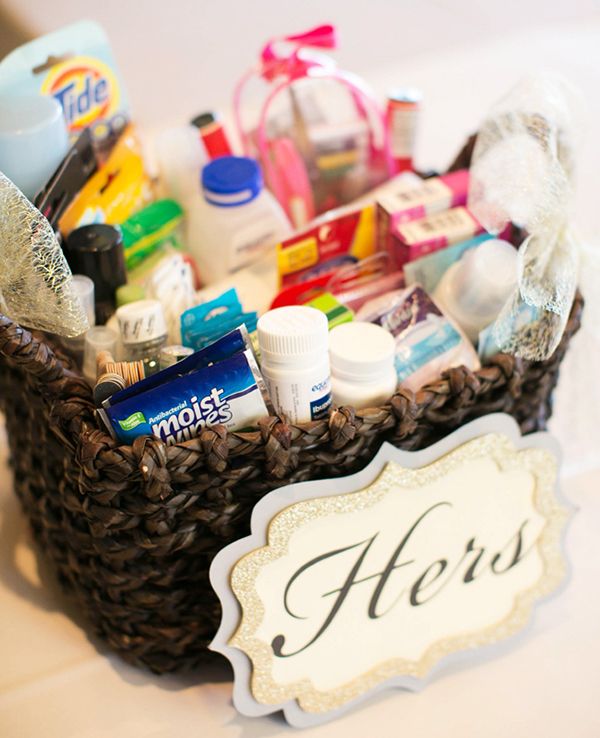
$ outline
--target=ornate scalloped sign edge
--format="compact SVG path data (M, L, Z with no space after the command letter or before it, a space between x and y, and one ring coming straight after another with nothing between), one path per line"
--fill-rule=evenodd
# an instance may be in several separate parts
M514 419L501 413L474 420L432 446L417 452L402 451L385 442L368 467L351 476L291 484L267 494L252 510L251 535L227 546L215 557L210 570L211 583L222 604L221 625L210 647L228 658L234 669L233 703L246 716L261 716L282 710L289 723L302 728L332 719L379 691L390 688L419 689L441 668L496 651L529 624L534 606L565 582L567 570L562 541L571 511L558 492L559 448L548 432L522 436Z

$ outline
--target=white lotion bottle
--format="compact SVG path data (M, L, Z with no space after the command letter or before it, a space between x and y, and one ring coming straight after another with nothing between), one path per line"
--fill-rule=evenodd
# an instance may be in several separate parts
M465 253L462 258L447 270L434 291L433 298L436 303L451 319L455 321L474 344L477 342L479 333L495 319L517 284L517 251L509 242L499 239L491 239Z
M276 270L275 246L291 233L291 226L284 211L274 197L264 186L261 170L257 162L249 157L224 156L210 162L203 167L201 176L202 192L187 210L186 246L198 265L203 283L209 285L223 280L230 275L257 262L268 253L272 255L272 270Z
M332 391L333 403L338 406L351 406L357 409L377 406L389 400L397 386L397 375L394 363L395 349L395 340L391 333L380 326L368 322L352 321L338 326L332 329L329 336Z
M269 311L259 318L257 328L261 359L261 371L267 385L272 402L278 414L285 416L293 424L309 422L327 417L331 404L331 386L328 347L328 320L323 312L307 306L288 306Z

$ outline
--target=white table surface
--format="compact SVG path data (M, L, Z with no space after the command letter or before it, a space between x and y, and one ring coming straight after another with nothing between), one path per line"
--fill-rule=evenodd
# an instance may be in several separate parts
M539 606L527 636L513 643L505 655L440 676L421 693L389 692L336 722L304 732L305 736L352 738L356 736L461 736L465 738L545 737L596 738L600 735L600 556L598 544L600 524L600 389L596 388L600 374L600 283L597 279L600 214L598 192L600 109L600 24L590 24L502 38L489 45L451 51L437 57L419 58L381 76L379 87L385 89L391 80L408 79L425 89L429 107L420 146L434 164L448 159L463 134L473 128L488 105L529 67L549 61L581 86L589 100L589 135L583 151L576 215L590 246L586 251L583 284L588 301L585 323L564 364L552 427L564 448L563 492L577 508L565 543L572 568L571 580L561 595ZM11 487L4 435L0 439L0 737L120 738L188 736L246 738L292 734L280 718L248 719L238 716L231 704L230 672L226 666L187 677L156 677L128 666L104 650L71 616L71 607L59 591L45 562L38 557Z

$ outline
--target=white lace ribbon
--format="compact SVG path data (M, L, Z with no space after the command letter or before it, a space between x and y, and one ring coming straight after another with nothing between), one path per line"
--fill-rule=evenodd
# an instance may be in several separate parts
M519 249L517 287L504 306L492 327L493 340L501 350L531 360L544 360L551 356L558 345L566 324L578 281L579 259L578 241L569 224L571 204L578 103L576 95L562 79L551 77L527 78L495 105L479 130L473 155L468 207L488 231L498 235L510 221L525 229L529 235Z
M46 219L7 177L0 172L0 311L24 326L70 337L78 336L89 328L88 320L78 296L73 289L71 272L52 228Z

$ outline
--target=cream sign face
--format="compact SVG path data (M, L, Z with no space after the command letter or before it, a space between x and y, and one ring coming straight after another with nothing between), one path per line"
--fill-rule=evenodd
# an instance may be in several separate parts
M227 547L215 558L210 577L223 605L223 621L212 647L228 656L235 669L234 701L243 714L258 715L281 709L292 724L308 725L331 717L365 696L386 686L416 687L437 665L460 651L496 643L525 627L535 601L555 589L565 574L559 541L569 513L556 499L557 459L552 440L545 433L521 438L513 419L500 414L475 421L427 450L414 453L402 452L386 444L365 471L342 479L301 483L275 491L258 503L252 518L252 535Z

